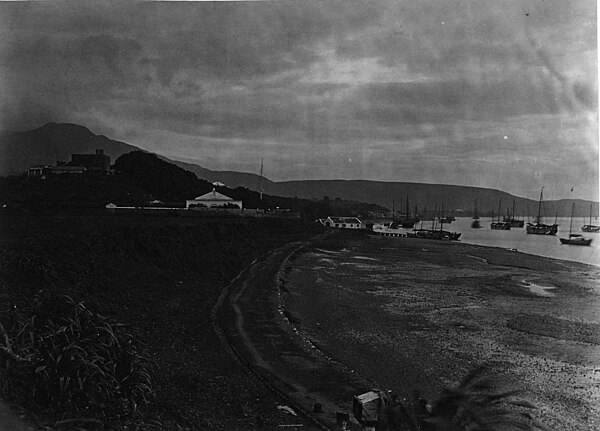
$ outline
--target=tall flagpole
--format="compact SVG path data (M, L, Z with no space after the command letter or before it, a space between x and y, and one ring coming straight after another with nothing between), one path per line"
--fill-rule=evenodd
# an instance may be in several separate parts
M262 202L263 196L263 158L261 158L261 164L260 175L261 179L260 186L260 199Z

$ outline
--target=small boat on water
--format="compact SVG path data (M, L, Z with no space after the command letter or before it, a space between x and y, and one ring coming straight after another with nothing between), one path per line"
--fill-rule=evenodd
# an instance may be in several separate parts
M586 238L579 234L569 234L569 238L560 238L560 242L563 244L572 245L588 246L591 244L592 240L591 238Z
M459 240L461 233L459 232L451 232L443 230L425 229L415 229L411 232L407 233L407 237L414 238L430 239L441 240Z
M581 228L583 232L593 233L597 233L600 232L600 226L594 225L585 225Z
M548 225L541 222L541 210L543 195L543 188L542 186L538 208L538 213L537 220L535 224L527 222L526 232L527 234L546 235L556 235L558 231L558 224Z
M583 232L594 233L600 232L600 226L592 224L592 203L590 206L590 220L589 224L583 225L581 229Z
M573 202L571 212L571 219L570 223L569 238L560 238L561 244L573 245L584 246L589 246L593 240L590 238L586 238L579 234L572 234L572 221L574 209L574 204Z

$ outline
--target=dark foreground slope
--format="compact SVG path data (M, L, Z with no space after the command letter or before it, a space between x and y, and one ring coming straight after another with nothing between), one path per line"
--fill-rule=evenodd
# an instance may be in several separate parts
M108 216L62 216L29 218L4 216L0 221L0 294L3 313L0 318L7 328L10 316L7 310L31 307L32 302L68 294L75 302L84 301L87 308L117 322L122 322L134 336L143 342L157 366L154 381L155 400L146 410L146 421L137 421L144 428L158 420L158 429L251 429L262 426L271 430L288 419L287 414L276 408L282 401L263 387L223 349L211 326L210 311L223 287L245 266L274 247L315 233L314 228L295 221L251 220L244 224L203 223L199 220ZM12 399L39 415L39 422L51 423L65 417L49 408L43 409L32 400ZM108 422L111 411L104 420Z

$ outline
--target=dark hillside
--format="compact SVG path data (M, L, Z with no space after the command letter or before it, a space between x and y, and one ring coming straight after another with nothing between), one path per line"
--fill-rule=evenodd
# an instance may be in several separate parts
M96 149L103 149L105 154L110 155L112 163L119 155L139 149L123 142L112 140L102 135L95 135L88 129L79 125L64 123L49 123L41 127L27 132L1 132L0 137L0 175L17 175L26 172L30 166L37 165L54 164L58 161L70 162L71 154L84 153L93 154Z
M24 175L0 178L0 205L7 205L8 209L19 209L34 213L63 213L75 210L89 210L104 211L105 204L112 203L122 206L147 206L157 198L167 206L184 207L186 199L191 199L211 191L214 187L211 183L198 178L195 174L163 160L154 154L136 151L121 155L114 164L115 175L98 175L92 174L70 175L49 175L44 179ZM299 213L305 218L312 220L330 215L367 215L371 212L381 212L386 210L376 205L338 200L331 202L265 195L261 198L259 193L242 187L231 189L224 187L217 187L218 191L234 199L244 201L244 208L255 208L269 210L283 209Z
M103 149L105 154L109 155L113 163L121 155L135 151L144 151L140 148L123 142L114 140L102 135L97 135L85 127L79 125L66 123L49 123L33 130L21 132L4 131L0 132L0 176L17 175L27 172L29 167L35 165L53 165L58 161L69 161L73 153L93 154L96 149ZM259 184L260 176L253 174L228 171L213 171L198 165L173 160L160 156L161 159L178 166L188 171L194 172L197 176L210 182L220 181L230 187L246 186L254 189Z
M259 191L260 189L260 185L263 184L266 190L266 184L273 182L269 179L253 173L230 171L214 171L203 167L193 163L188 163L176 160L172 160L161 157L165 160L191 172L195 173L198 177L211 182L220 182L229 188L245 187Z
M210 311L223 286L251 261L276 246L315 233L316 225L286 220L251 220L245 225L204 224L193 219L95 216L5 217L0 220L0 300L0 320L7 329L15 315L11 310L28 310L37 302L68 295L77 302L83 300L89 309L122 323L145 345L158 366L154 380L155 401L145 412L144 420L157 419L162 425L153 429L176 430L204 429L237 430L254 429L257 415L267 428L274 427L282 414L275 407L280 401L250 377L222 347L211 326ZM20 391L8 386L7 395L11 400L31 409L47 424L59 418L69 419L69 412L57 412L48 407L32 404L33 400L19 398ZM109 409L101 422L109 424L118 412Z
M374 203L391 208L394 201L397 209L404 205L407 196L412 211L417 204L421 212L426 205L431 215L436 205L439 210L443 204L446 211L460 209L464 215L471 215L474 209L474 202L477 198L479 215L490 215L492 210L497 214L499 200L502 200L501 213L505 214L509 209L512 213L513 198L515 201L515 216L520 217L527 215L538 215L538 201L514 196L503 191L485 188L450 185L400 182L386 182L359 180L306 180L304 181L294 181L265 183L265 190L269 193L281 196L295 196L306 199L321 198L326 195L332 198L338 197L343 199ZM559 216L566 217L570 215L572 200L561 200L557 201L545 201L542 210L542 216L554 218L557 211ZM588 216L592 204L594 216L598 215L598 202L574 200L576 205L575 216Z
M153 154L137 151L123 155L117 159L114 166L118 175L123 175L131 182L137 185L153 195L157 199L172 201L184 201L209 192L214 188L218 191L236 200L242 200L245 208L250 208L270 210L285 209L300 213L306 218L312 220L330 215L366 215L372 212L382 212L386 210L378 205L338 199L334 201L298 199L297 197L283 197L264 194L261 199L260 193L244 187L231 188L227 187L215 187L210 183L198 177L193 173L166 161Z
M115 162L114 167L118 174L124 175L131 181L150 193L157 199L184 201L208 192L213 188L212 184L204 180L199 179L196 175L177 166L162 160L154 154L139 151L135 151L119 157Z

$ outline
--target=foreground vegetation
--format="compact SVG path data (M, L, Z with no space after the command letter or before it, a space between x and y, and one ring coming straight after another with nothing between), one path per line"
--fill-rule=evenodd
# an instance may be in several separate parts
M4 357L3 384L5 395L20 406L44 416L57 428L82 426L86 429L124 428L135 429L141 427L148 428L158 424L147 418L147 409L154 399L153 380L154 363L145 348L124 326L94 312L81 303L75 303L69 296L55 297L36 298L20 307L2 310L1 317L11 325L6 328L0 322L0 332L3 338L2 352Z
M246 429L248 424L236 425L231 422L238 416L248 415L256 396L237 374L210 328L209 312L222 287L249 262L276 246L315 233L316 225L286 220L251 220L244 224L203 223L199 220L171 218L143 218L128 216L77 216L25 217L20 213L15 216L4 216L1 221L0 283L0 374L4 398L26 410L37 424L56 429L195 429L201 424L210 429ZM247 388L231 389L228 397L239 400L240 404L226 403L210 380L223 375L222 390L228 390L228 376Z

